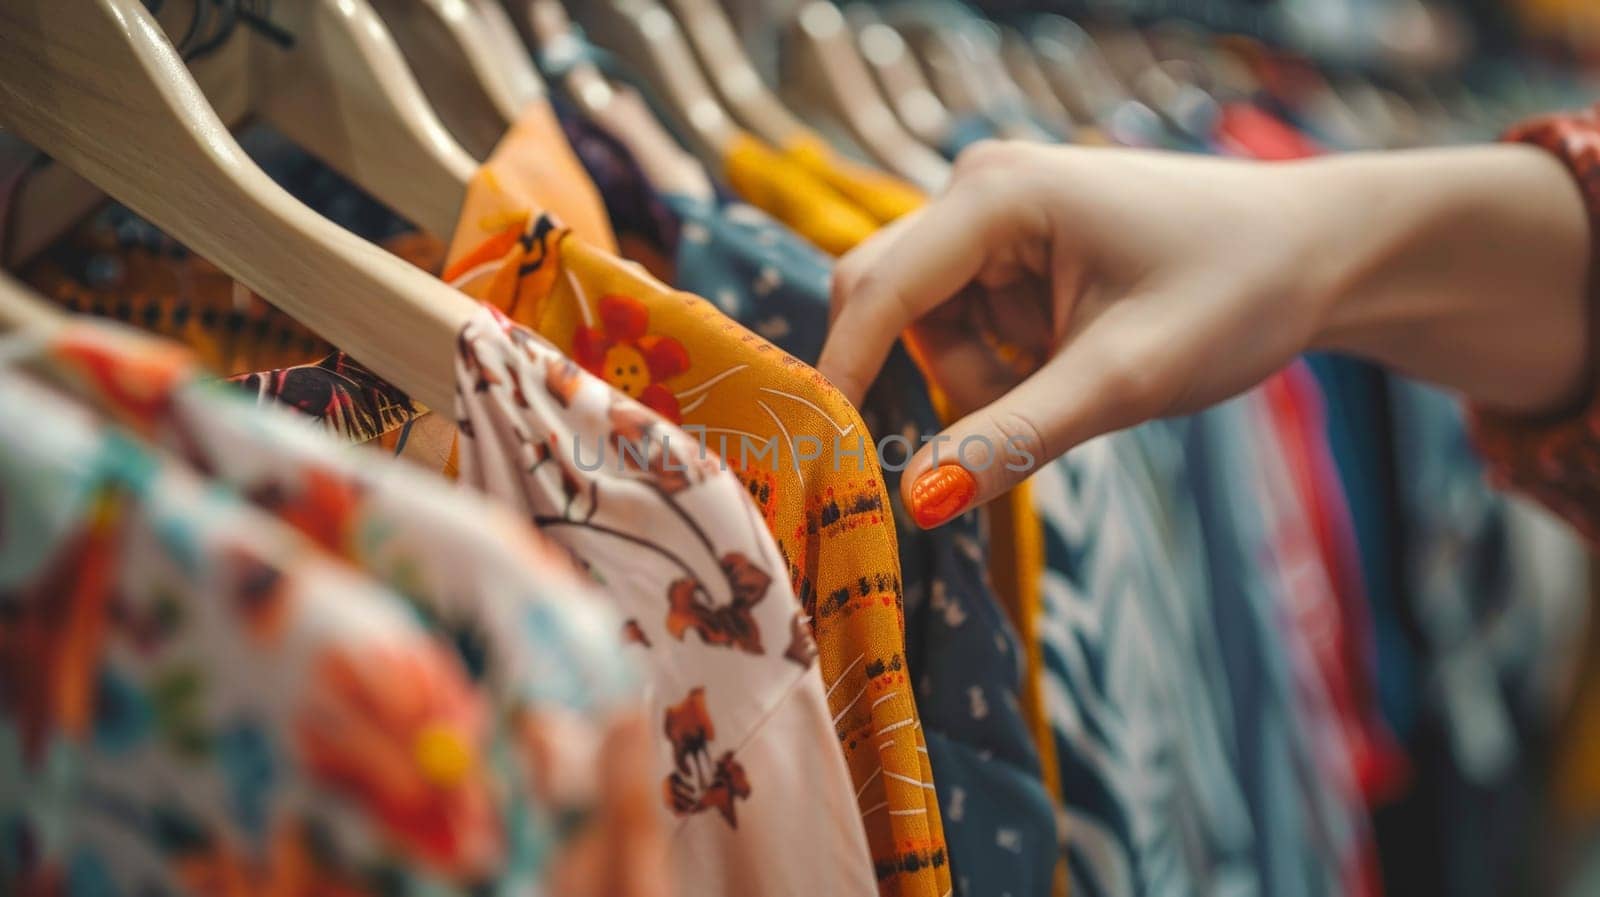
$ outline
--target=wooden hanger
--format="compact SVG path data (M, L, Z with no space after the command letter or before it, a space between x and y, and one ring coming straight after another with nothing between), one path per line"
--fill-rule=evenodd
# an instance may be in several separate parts
M68 4L50 0L12 0L0 5L0 123L74 170L426 405L445 410L454 402L454 350L457 333L478 309L474 301L309 210L280 188L244 154L140 0L89 0ZM329 27L311 15L280 19L297 25L297 41ZM351 96L329 97L323 108L336 110ZM337 131L337 117L323 123ZM281 3L273 11L299 4Z
M1030 108L1062 136L1070 135L1079 123L1056 94L1030 43L1022 33L1011 27L1000 28L1000 57L1013 80L1024 94Z
M243 26L211 53L190 65L218 117L231 128L255 115L419 227L441 237L451 233L476 163L442 124L427 101L386 28L365 0L278 0L271 6L273 22L293 36L292 46L281 46ZM36 174L18 191L17 231L7 257L14 263L45 247L98 203L98 196L66 173L49 169ZM193 19L198 0L179 0L163 4L161 20L176 28ZM40 207L54 207L42 217L32 214Z
M823 113L844 123L855 140L884 166L932 193L944 185L949 175L949 164L906 130L882 94L859 51L843 15L831 1L815 0L806 3L795 13L788 32L798 73L796 94L804 96Z
M705 78L684 35L670 12L655 0L588 0L576 6L580 22L595 39L622 57L642 68L641 74L656 87L695 154L709 167L720 168L729 148L742 132Z
M710 200L715 194L709 174L694 156L682 148L631 87L613 84L585 54L567 13L558 0L527 0L518 4L532 41L546 58L561 60L560 86L588 118L629 150L645 177L658 192L690 196Z
M805 124L781 102L764 83L717 0L665 0L664 6L672 12L699 62L700 67L722 99L728 111L749 130L773 145L784 146L810 132Z
M873 7L865 3L853 3L845 9L845 16L855 36L863 60L873 72L890 105L905 128L930 147L942 147L955 124L950 112L935 93L899 32L886 25Z
M1026 107L1025 95L1011 80L998 56L998 39L988 45L985 35L957 17L970 18L971 13L943 4L930 5L898 3L885 10L885 21L899 32L923 64L937 93L946 106L959 115L981 116L989 121L1001 136L1016 139L1038 140L1049 137L1036 126L1016 114L1017 109Z
M531 58L529 48L523 40L501 0L464 0L476 14L477 19L496 56L505 61L495 69L504 79L519 110L529 103L547 99L546 86Z
M524 51L509 55L490 35L479 11L465 0L369 0L389 28L432 105L451 131L476 158L485 158L518 117L529 98L518 96L509 71L518 67L532 71L532 65Z
M1078 122L1103 124L1112 111L1132 98L1116 79L1090 35L1075 23L1059 15L1047 14L1031 17L1026 30L1041 67L1058 97Z
M4 231L5 245L0 247L0 261L14 270L53 244L74 225L88 216L105 202L105 193L67 166L46 163L29 171L15 187L5 221L0 221L0 230ZM231 128L242 124L250 115L250 80L247 73L250 39L238 37L209 54L188 63L195 80L201 85L217 116ZM164 4L159 19L171 31L189 28L197 8L179 3ZM13 139L9 150L19 163L40 157L39 150Z
M478 166L437 117L384 23L366 0L276 0L270 8L274 22L295 36L293 47L283 47L256 36L252 41L251 73L254 108L269 124L423 229L441 238L453 233L468 184Z
M913 55L921 64L936 95L951 112L959 116L982 115L983 103L981 76L970 64L970 60L959 52L947 34L929 27L903 21L885 21L886 27L892 28L911 49Z

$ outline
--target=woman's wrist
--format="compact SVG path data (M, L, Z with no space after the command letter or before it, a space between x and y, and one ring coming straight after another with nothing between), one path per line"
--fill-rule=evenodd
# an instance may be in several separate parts
M1461 149L1350 156L1298 164L1290 176L1301 180L1304 203L1294 225L1307 280L1302 313L1313 316L1312 347L1353 353L1459 390L1480 403L1509 413L1536 414L1560 410L1587 396L1589 381L1589 223L1578 187L1560 162L1542 150L1514 144Z

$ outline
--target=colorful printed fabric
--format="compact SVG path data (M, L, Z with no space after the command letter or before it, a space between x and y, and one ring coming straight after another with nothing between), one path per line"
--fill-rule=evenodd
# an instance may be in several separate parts
M36 291L74 313L119 320L179 340L192 348L207 368L223 376L301 363L328 354L333 348L305 327L237 284L231 277L186 249L123 207L113 204L93 215L18 273Z
M675 424L691 427L736 468L784 557L795 594L811 620L837 731L859 796L879 881L885 893L942 894L949 889L948 864L930 766L906 667L898 552L881 474L866 450L864 427L855 411L819 374L742 328L700 297L670 290L641 272L571 236L530 197L511 195L492 173L502 163L498 150L471 187L446 272L447 281L530 326L590 372Z
M1580 410L1554 419L1519 419L1477 408L1474 413L1473 428L1478 448L1489 464L1491 480L1498 486L1523 491L1574 525L1590 543L1600 542L1600 436L1600 390L1595 390ZM1527 143L1550 151L1570 169L1590 216L1592 233L1590 296L1600 295L1600 107L1582 112L1538 118L1518 126L1506 135L1505 140Z
M1299 371L1293 368L1278 374L1248 396L1257 435L1255 466L1262 498L1259 502L1272 552L1267 571L1276 574L1279 601L1270 618L1279 631L1279 647L1286 658L1293 691L1287 705L1292 716L1290 751L1304 779L1301 811L1313 836L1307 842L1316 859L1333 865L1339 878L1334 893L1359 896L1381 894L1376 854L1366 822L1367 802L1359 784L1349 730L1362 725L1334 696L1349 685L1336 647L1344 641L1341 599L1316 537L1316 500L1327 496L1308 496L1295 479L1295 453L1303 440L1298 415L1285 415L1282 404L1271 401L1277 385Z
M844 196L800 163L794 163L753 139L737 143L724 159L728 179L741 198L768 213L827 252L837 255L849 250L898 216L916 209L924 200L908 185L886 176L866 177L855 167L838 175L853 196L866 196L883 187L882 195L864 203L849 203L870 220L865 228L833 213L833 199ZM1026 481L990 504L989 512L999 524L991 531L991 566L995 588L1027 648L1022 710L1036 735L1036 754L1047 789L1055 790L1057 765L1043 705L1036 634L1030 626L1042 607L1038 571L1043 569L1042 530ZM806 164L819 168L832 167L837 158L814 142L802 141L799 152ZM940 419L948 423L955 417L937 383L923 381ZM905 344L913 359L919 359L919 347L909 334Z
M930 752L958 895L1048 894L1055 864L1055 816L1050 794L1041 783L1038 757L1020 699L1023 654L1015 632L987 582L988 559L979 511L971 511L937 530L925 531L915 525L900 499L898 462L904 460L903 446L918 446L940 426L920 373L903 350L896 349L861 407L869 433L906 439L901 447L886 446L892 466L884 470L898 537L906 600L907 655ZM825 338L831 261L768 216L740 202L720 206L680 195L662 198L679 220L675 262L679 287L710 297L726 312L805 361L817 359Z
M896 524L906 600L907 656L927 737L958 895L1040 894L1047 891L1055 855L1055 820L1049 792L1041 785L1036 752L1019 709L1019 643L986 581L986 552L977 511L929 533L914 525L899 499L899 471L893 465L883 470ZM620 240L640 239L652 255L666 259L677 288L710 298L728 314L802 360L816 360L824 339L832 260L767 215L747 205L680 195L657 196L627 149L602 129L573 113L561 116L566 135L601 188ZM922 435L937 432L938 421L919 373L903 351L896 351L861 409L871 434L895 434L919 446Z
M8 837L0 855L0 877L22 894L483 893L487 890L537 893L559 856L551 853L576 820L549 812L579 805L542 802L529 736L500 714L504 706L473 684L459 654L427 629L404 599L328 555L300 532L101 423L61 396L13 374L0 378L0 489L6 496L0 556L0 766L0 811ZM101 382L123 407L157 411L161 397L141 403L142 374L171 371L165 358ZM561 712L561 697L548 687L520 706ZM590 653L587 669L616 669L606 652ZM307 504L308 523L328 519Z
M463 478L520 511L572 553L627 617L621 629L650 675L650 718L660 721L654 759L661 813L673 819L671 853L680 894L873 894L877 888L848 770L832 736L832 719L816 664L817 648L785 575L785 563L743 485L689 435L579 367L546 340L487 308L462 333L458 366L458 406Z
M1364 798L1373 806L1400 792L1406 776L1406 758L1379 712L1372 621L1350 507L1329 445L1325 402L1316 378L1307 364L1299 361L1262 384L1262 398L1271 405L1271 420L1282 444L1296 491L1304 506L1322 562L1338 602L1332 608L1299 602L1296 609L1307 614L1302 624L1342 729L1342 737ZM1325 619L1316 619L1313 610L1334 614Z

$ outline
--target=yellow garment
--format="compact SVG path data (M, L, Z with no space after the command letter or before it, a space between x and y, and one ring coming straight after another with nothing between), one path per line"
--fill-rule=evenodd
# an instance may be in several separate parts
M874 233L882 222L849 200L788 157L752 136L741 133L728 149L723 161L728 182L746 202L765 211L825 251L835 255L843 254Z
M918 188L896 177L850 160L838 154L818 136L808 133L791 141L784 149L785 154L798 165L837 191L881 223L887 223L921 207L927 199Z
M515 134L497 149L472 183L446 265L445 280L543 335L590 371L692 432L703 426L707 445L737 471L755 499L751 517L759 514L787 561L795 590L809 616L837 735L854 780L882 895L944 897L951 888L944 837L926 747L906 668L903 609L897 544L883 479L869 444L860 456L833 453L835 435L852 449L866 436L860 416L820 374L742 327L702 298L676 291L570 233L542 211L536 198L517 191L503 169L523 155ZM771 439L777 455L759 456ZM815 458L811 454L808 437L820 440Z
M1600 614L1591 612L1580 665L1566 717L1558 728L1559 737L1555 739L1553 802L1566 828L1577 830L1592 825L1600 816ZM1600 559L1592 559L1590 565L1591 609L1600 605Z

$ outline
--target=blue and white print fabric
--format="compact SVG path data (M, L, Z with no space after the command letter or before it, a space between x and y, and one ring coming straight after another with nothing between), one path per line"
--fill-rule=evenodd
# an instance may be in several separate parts
M1042 470L1032 479L1035 505L1045 526L1047 566L1040 633L1045 658L1044 691L1061 769L1064 843L1073 895L1253 895L1262 893L1252 853L1254 827L1233 762L1232 715L1204 587L1204 565L1194 507L1170 500L1181 493L1184 456L1170 424L1151 424L1136 430L1094 439Z

